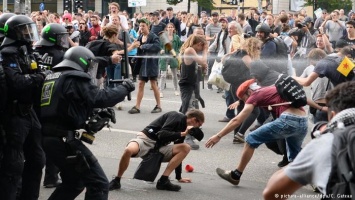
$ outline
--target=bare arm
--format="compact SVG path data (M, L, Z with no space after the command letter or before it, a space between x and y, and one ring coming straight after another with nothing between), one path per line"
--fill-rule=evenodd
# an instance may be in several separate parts
M283 169L281 169L273 174L271 178L269 180L266 187L263 192L263 196L265 200L274 200L287 199L289 196L302 187L302 185L292 180L285 174Z
M218 143L221 138L229 133L242 124L245 119L249 116L252 111L253 111L254 107L252 104L245 104L245 105L242 111L235 117L220 131L216 134L209 138L205 145L208 148L212 147L217 143Z
M307 86L311 85L311 84L315 79L319 77L319 75L317 73L313 72L309 75L309 76L305 78L297 77L293 77L299 84L303 86Z

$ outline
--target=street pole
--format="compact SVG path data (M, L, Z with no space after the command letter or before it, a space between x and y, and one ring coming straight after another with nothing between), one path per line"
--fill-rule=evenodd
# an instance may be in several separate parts
M3 12L6 12L7 10L7 0L3 0Z
M353 0L352 5L352 11L355 11L355 0Z

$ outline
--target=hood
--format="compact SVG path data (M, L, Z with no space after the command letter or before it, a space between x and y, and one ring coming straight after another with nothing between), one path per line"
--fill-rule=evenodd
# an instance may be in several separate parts
M269 86L274 84L278 77L280 73L275 71L271 69L265 64L261 61L255 61L250 64L250 75L255 78L260 86Z

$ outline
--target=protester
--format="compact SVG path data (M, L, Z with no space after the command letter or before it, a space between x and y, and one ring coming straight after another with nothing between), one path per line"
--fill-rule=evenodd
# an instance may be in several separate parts
M334 163L339 149L348 146L353 146L353 140L349 141L346 136L354 133L354 127L353 120L355 116L355 81L340 84L326 94L326 103L328 107L328 118L330 121L326 127L320 126L318 130L322 132L321 135L306 145L293 162L286 167L276 172L269 180L263 194L264 199L268 200L285 199L302 187L303 185L312 184L316 186L323 195L334 195L328 190L336 184L340 184L342 181L337 178L338 163ZM335 146L333 145L340 140L344 141L342 146ZM342 193L337 193L337 197L341 197ZM353 123L345 123L345 121L350 121ZM337 135L333 132L339 130ZM327 128L327 132L323 131ZM350 157L352 162L353 157ZM332 196L330 197L335 198L336 196Z
M190 178L182 178L181 175L182 170L181 163L190 151L190 147L185 143L183 143L184 139L187 135L192 134L192 128L198 128L205 122L204 114L198 110L191 110L186 113L186 115L175 111L167 112L152 122L139 133L137 134L137 138L129 141L120 160L117 176L110 182L109 190L121 189L121 185L120 181L125 171L127 170L131 157L143 157L152 149L158 145L159 152L164 154L163 162L169 162L161 177L157 182L156 187L158 190L179 191L182 186L170 183L169 176L175 168L176 178L179 182L186 183L192 182ZM193 135L200 140L203 138L203 132L201 136ZM173 145L169 144L174 141Z

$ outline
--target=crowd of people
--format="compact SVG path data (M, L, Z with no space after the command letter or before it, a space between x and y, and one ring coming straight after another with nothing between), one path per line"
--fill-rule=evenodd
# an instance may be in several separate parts
M118 3L110 2L108 14L103 16L96 12L79 10L74 14L64 11L62 15L45 11L34 12L29 16L4 13L0 15L1 58L0 79L0 199L38 199L43 166L46 167L43 185L48 188L57 187L49 199L75 199L86 187L86 199L107 199L109 190L121 189L121 178L133 157L145 157L151 149L158 148L168 165L156 185L158 190L179 191L181 187L170 182L169 175L175 170L177 180L182 183L191 182L189 178L181 178L181 164L190 151L200 149L194 141L203 139L203 133L200 129L207 116L197 108L205 106L200 94L200 82L211 74L214 63L220 63L234 71L230 76L228 89L223 89L208 83L206 89L222 93L226 106L225 116L219 122L227 123L225 127L206 141L205 148L212 148L226 135L233 131L233 144L245 144L236 168L232 170L216 169L218 176L234 185L239 185L243 173L257 148L264 143L272 150L283 153L283 159L278 164L281 170L273 175L263 193L265 199L273 199L275 194L291 194L303 185L310 184L323 194L331 193L337 167L332 156L332 141L340 143L333 132L342 126L351 126L353 121L340 125L338 121L354 115L354 68L346 67L340 69L344 63L349 66L355 57L355 11L345 15L343 9L330 11L323 9L321 15L314 19L303 10L296 13L281 12L275 15L252 8L247 13L239 13L233 8L229 16L216 12L208 13L203 11L197 15L183 11L174 12L174 8L130 15L125 11L121 11ZM134 115L145 111L140 108L148 80L157 104L150 113L163 113L161 98L168 98L164 93L169 70L172 74L174 95L181 97L181 106L174 111L165 113L158 117L127 144L120 161L117 175L110 183L94 154L81 142L92 142L94 134L103 128L96 123L106 122L113 116L113 107L121 109L124 98L137 87L136 104L127 112ZM289 75L302 86L310 86L311 94L308 98L309 111L318 132L331 133L317 137L302 150L302 145L308 130L308 111L303 107L294 107L281 95L274 84L282 74ZM319 152L313 150L324 143L329 147ZM321 159L325 167L320 170L316 162ZM94 111L99 120L90 120ZM84 129L88 132L78 136L79 129ZM314 167L307 173L301 173L309 166ZM125 62L130 66L129 70L122 67ZM119 85L111 80L122 80ZM128 60L123 60L124 55L128 55Z

